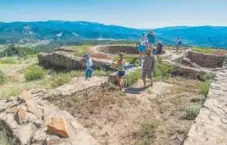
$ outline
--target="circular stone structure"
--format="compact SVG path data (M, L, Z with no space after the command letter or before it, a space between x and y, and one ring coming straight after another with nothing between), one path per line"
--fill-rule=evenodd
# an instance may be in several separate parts
M110 54L114 54L122 52L126 54L138 54L137 47L133 46L102 46L97 49L101 52Z

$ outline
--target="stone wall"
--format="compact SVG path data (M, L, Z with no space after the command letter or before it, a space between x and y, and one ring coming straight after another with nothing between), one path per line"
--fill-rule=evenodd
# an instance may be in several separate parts
M227 70L223 70L218 72L217 71L216 77L214 81L211 85L207 98L199 114L196 119L194 124L192 125L188 134L188 136L184 143L184 145L227 145L227 92Z
M38 60L40 65L47 67L54 67L62 69L73 70L80 70L85 68L85 59L81 58L82 57L77 57L70 53L64 52L58 51L60 52L55 52L48 54L44 53L40 53L38 56ZM93 59L93 62L96 68L98 69L103 68L110 69L111 65L112 65L112 61L108 60L100 59Z
M172 74L178 76L182 76L193 79L206 80L204 79L212 78L214 75L211 71L199 68L194 68L187 66L186 66L172 62L167 62L173 67Z
M215 55L206 54L190 51L189 50L186 57L190 59L193 62L199 65L199 66L209 68L222 67L225 60L227 56L223 56Z

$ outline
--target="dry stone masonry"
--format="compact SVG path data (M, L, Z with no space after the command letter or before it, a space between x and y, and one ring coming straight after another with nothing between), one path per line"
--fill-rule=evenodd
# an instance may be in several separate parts
M225 60L226 62L227 56L225 55L220 55L208 54L202 53L191 51L187 51L186 55L181 57L182 58L178 59L178 63L180 61L181 64L186 65L191 67L195 67L200 68L198 67L209 68L222 68L225 64Z
M1 106L0 121L0 127L6 135L8 139L12 145L73 145L98 145L97 141L88 133L88 131L79 124L74 117L72 117L67 111L63 111L51 104L47 101L43 100L39 97L32 96L32 99L26 100L25 102L20 100L15 100L17 99L6 101L0 101L0 104L6 104ZM22 124L18 119L23 121ZM15 116L18 118L16 120Z
M39 64L46 67L53 67L61 69L74 70L81 70L85 68L85 61L83 58L74 56L72 53L65 52L61 51L57 51L49 54L44 53L40 53L38 56ZM108 60L98 59L93 59L93 62L95 66L97 69L102 68L110 69L111 65L112 65L112 61Z
M208 96L204 104L204 105L191 128L188 134L188 137L185 142L184 145L227 145L227 92L227 70L225 69L226 70L219 71L216 75L215 81L213 82L209 91Z

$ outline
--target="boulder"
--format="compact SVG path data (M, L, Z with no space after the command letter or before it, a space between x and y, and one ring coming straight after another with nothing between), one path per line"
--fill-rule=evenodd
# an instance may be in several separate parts
M67 125L64 118L59 117L55 117L51 120L53 121L49 124L48 125L48 131L52 133L60 136L61 137L68 138L69 136L67 129Z

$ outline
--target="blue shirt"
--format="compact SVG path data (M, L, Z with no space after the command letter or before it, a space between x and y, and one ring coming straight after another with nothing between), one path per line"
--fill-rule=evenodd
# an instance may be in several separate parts
M151 43L155 43L155 38L154 34L147 34L148 42Z

